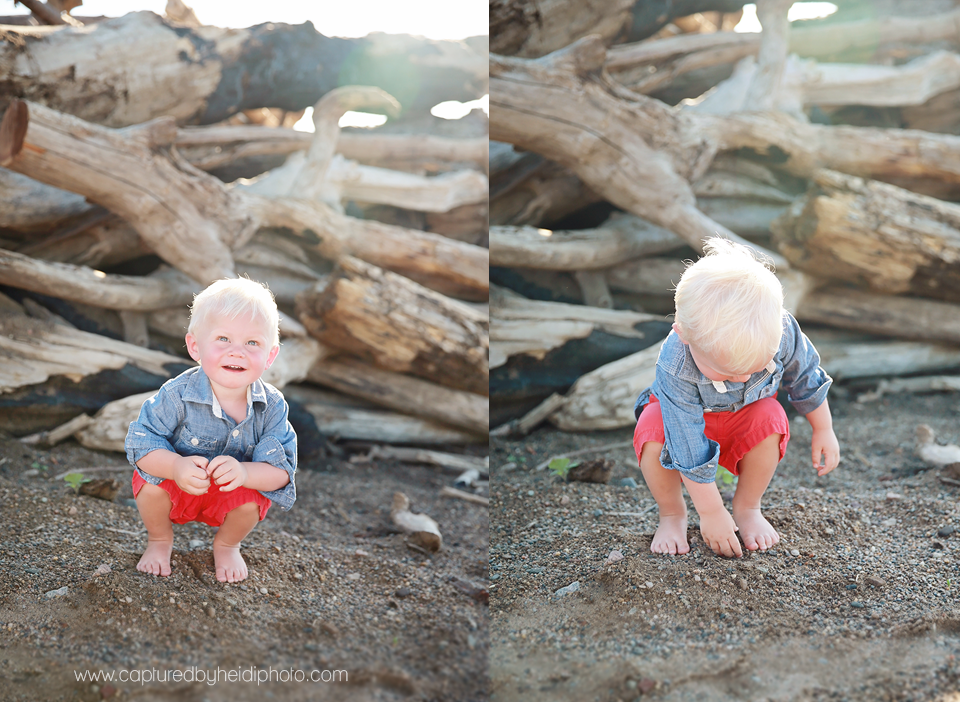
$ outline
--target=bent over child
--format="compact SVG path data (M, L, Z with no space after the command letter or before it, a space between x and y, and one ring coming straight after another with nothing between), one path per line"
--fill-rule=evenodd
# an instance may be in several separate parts
M217 580L237 583L249 574L239 549L242 541L265 516L272 502L289 511L295 501L296 435L288 420L288 407L280 391L259 379L279 354L278 311L271 292L257 282L241 278L216 281L194 298L186 341L188 353L199 365L168 381L143 404L137 420L131 423L124 443L129 461L135 468L132 480L134 496L148 535L148 545L136 569L158 576L169 576L173 541L172 523L202 522L218 528L212 544Z
M675 291L676 316L672 331L664 341L659 354L653 385L642 392L635 404L636 427L633 441L643 476L659 507L660 521L651 546L652 552L675 554L688 553L686 507L680 486L685 486L699 516L701 534L709 549L728 557L743 555L736 531L748 550L766 550L779 542L779 535L761 512L761 500L789 441L789 422L775 395L782 384L793 407L808 420L812 428L811 458L818 475L826 475L839 464L839 447L826 397L832 380L819 365L819 355L792 315L783 309L783 291L777 278L748 248L718 237L707 241L704 256L685 270ZM718 465L739 476L730 517L715 482Z

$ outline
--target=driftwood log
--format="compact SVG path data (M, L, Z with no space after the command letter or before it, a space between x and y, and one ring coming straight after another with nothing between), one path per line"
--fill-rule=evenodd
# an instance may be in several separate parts
M697 211L690 185L704 175L717 152L745 149L776 162L780 168L800 177L809 177L820 167L902 185L925 193L927 187L937 194L960 187L960 138L917 131L808 124L778 112L714 115L673 108L650 98L626 91L592 71L602 63L605 51L596 38L588 37L537 62L491 57L491 138L513 143L553 159L575 171L580 178L614 204L666 228L698 249L700 239L720 233L729 236L729 232Z
M160 115L170 115L180 123L214 123L247 109L271 106L294 111L313 105L322 95L345 83L373 85L392 92L408 110L424 112L445 99L467 101L483 97L488 82L484 41L433 41L418 37L379 34L359 39L331 38L317 33L309 23L297 26L271 22L242 30L211 27L176 27L151 12L136 12L81 28L65 27L43 30L27 27L5 28L5 43L0 49L0 81L5 96L32 100L95 123L119 128L148 121Z
M310 334L326 345L367 357L376 365L388 370L410 373L449 387L483 395L488 393L488 335L486 317L469 307L397 275L350 257L344 257L324 288L307 290L298 297L297 313Z
M657 345L604 366L581 377L565 395L553 394L522 418L505 427L504 433L525 433L546 419L565 431L608 430L635 424L633 404L640 391L653 382L659 349ZM838 379L860 378L878 375L896 375L956 368L960 363L960 350L944 345L872 339L820 332L810 334L821 355L821 362L826 371Z
M161 153L154 149L170 142L176 134L169 118L121 131L100 127L34 104L16 102L6 111L0 131L0 165L99 202L128 221L159 256L202 283L234 274L231 250L246 244L259 226L287 227L305 237L321 255L334 260L349 252L448 292L473 299L486 295L487 250L431 234L350 218L317 201L265 198L228 188L218 180L190 166L172 151Z
M960 303L960 274L956 271L960 256L960 206L908 191L888 184L824 170L814 174L810 188L773 227L780 250L795 267L836 281L856 281L882 293L906 293Z
M490 266L535 268L575 271L606 268L623 261L661 253L683 246L684 242L672 232L635 216L612 217L600 227L592 229L566 230L551 230L528 227L490 227Z
M387 410L367 401L337 393L319 390L308 385L289 385L284 390L284 394L302 406L314 420L316 427L331 439L388 444L436 446L447 445L467 445L487 442L487 437L472 431L464 431L436 421Z
M0 316L0 354L3 358L0 374L0 429L15 435L50 429L81 413L94 411L109 401L157 387L192 364L185 359L57 324L30 318L22 314L6 313Z
M348 357L342 356L314 364L307 375L309 381L399 412L432 420L485 436L489 430L489 398L483 395L457 390L399 373L379 369Z

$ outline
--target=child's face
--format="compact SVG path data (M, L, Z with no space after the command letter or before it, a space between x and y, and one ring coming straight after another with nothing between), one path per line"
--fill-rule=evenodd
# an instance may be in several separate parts
M196 331L196 335L188 333L186 337L187 349L193 359L199 362L215 389L235 390L244 389L259 378L273 362L279 350L279 346L271 346L272 338L266 323L261 320L242 316L236 318L212 317L204 322Z
M735 374L730 372L723 367L723 363L719 361L710 354L706 353L684 340L678 327L674 325L675 330L683 343L687 345L698 369L711 381L745 382L753 374L765 369L769 363L769 360L747 374Z

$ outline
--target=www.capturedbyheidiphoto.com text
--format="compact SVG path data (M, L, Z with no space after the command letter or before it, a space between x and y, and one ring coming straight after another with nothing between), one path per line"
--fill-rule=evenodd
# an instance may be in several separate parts
M112 671L74 671L77 681L98 682L111 682L148 684L157 682L190 683L197 682L212 685L222 682L238 682L262 684L274 682L284 683L295 682L337 683L348 682L348 670L325 670L275 669L271 667L263 669L252 666L245 668L225 669L221 668L209 669L193 666L183 669L140 669Z

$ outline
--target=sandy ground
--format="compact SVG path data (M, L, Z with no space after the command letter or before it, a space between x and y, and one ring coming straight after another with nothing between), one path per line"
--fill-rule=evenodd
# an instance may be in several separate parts
M960 395L889 396L876 403L858 404L848 388L837 387L830 396L843 459L835 472L819 479L809 465L810 426L799 416L791 422L792 441L765 498L765 513L783 537L776 549L728 560L705 550L696 527L696 514L689 500L691 553L681 556L657 556L648 551L658 520L655 504L642 480L632 447L604 452L616 462L609 484L568 483L534 466L559 453L631 440L632 430L575 434L542 427L524 440L494 440L491 451L492 478L490 571L492 604L491 700L787 700L960 700L960 514L957 487L945 483L914 455L914 429L921 421L933 427L942 443L960 443ZM554 592L575 583L579 590L559 597ZM614 549L625 555L618 563L606 563ZM634 478L638 487L620 486L624 478Z
M44 452L9 440L0 442L0 670L1 700L277 700L488 700L487 513L481 505L440 496L439 489L456 478L427 468L380 461L368 464L326 459L303 464L298 472L298 501L289 513L274 508L244 544L251 575L243 584L221 584L215 580L211 547L212 529L200 523L176 527L173 575L160 579L135 570L146 539L136 509L126 502L132 495L122 455L88 451L71 442ZM409 495L412 511L428 513L439 522L445 547L435 556L411 549L390 522L390 503L395 490ZM75 494L58 474L92 466L122 469L98 473L119 478L123 489L113 502ZM219 667L246 676L275 674L273 682L174 682L174 669L196 679ZM144 669L168 675L166 682L77 682L85 671L137 678ZM321 682L282 681L293 670L316 675ZM346 671L348 683L327 682L336 671Z

